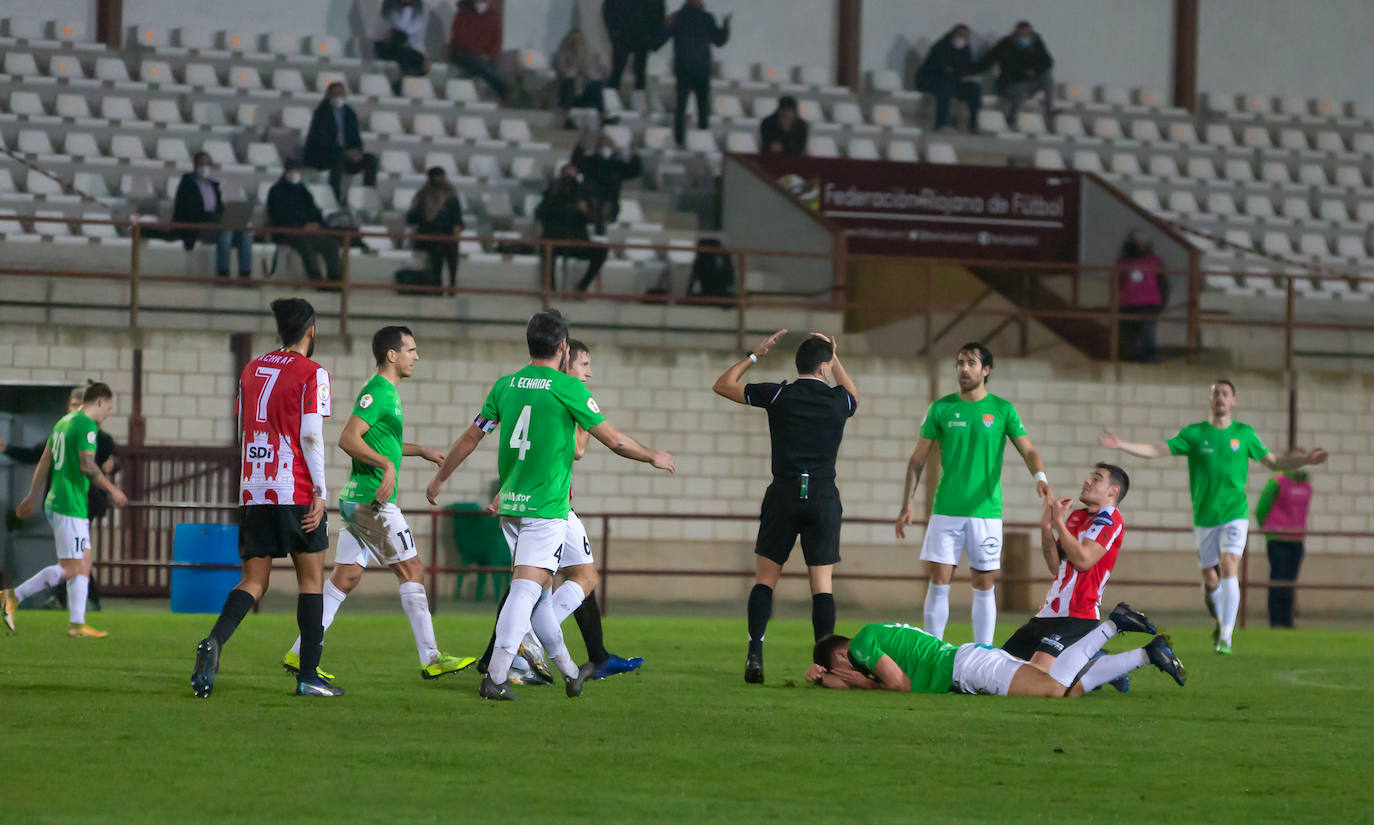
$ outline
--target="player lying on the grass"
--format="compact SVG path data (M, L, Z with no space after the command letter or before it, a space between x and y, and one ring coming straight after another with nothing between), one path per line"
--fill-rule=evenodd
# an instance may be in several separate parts
M600 609L593 594L598 581L590 543L584 525L570 507L560 571L567 579L556 591L545 590L540 599L552 599L554 615L560 624L570 615L574 617L583 638L589 660L594 666L593 678L598 679L638 669L644 663L641 657L623 658L607 651L604 642ZM591 351L583 341L569 338L568 360L562 371L586 384L592 376ZM531 633L527 635L518 658L524 658L536 677L546 683L553 683L542 660L542 650L536 637ZM578 425L574 442L574 461L581 460L589 446L590 432ZM487 648L478 663L478 671L486 674L495 644L494 629ZM502 528L513 557L515 550L514 531ZM494 515L500 515L500 493L486 510ZM498 616L509 594L509 587L498 604Z
M339 534L333 575L323 584L322 628L327 631L347 595L357 586L369 561L388 565L397 577L402 608L410 623L418 653L422 678L431 679L466 668L476 661L471 657L460 658L439 652L422 578L424 572L410 528L396 502L397 478L403 456L418 456L442 465L444 452L403 441L404 416L398 392L399 382L412 376L419 355L412 331L404 326L386 326L373 335L372 349L377 366L376 373L361 389L339 440L339 447L352 458L350 480L340 493L339 504L343 527ZM299 673L301 640L298 636L282 664L291 673ZM332 675L317 670L320 677L332 680Z
M128 504L125 496L104 474L96 464L97 432L112 410L113 390L104 383L90 382L83 393L81 406L60 419L54 427L32 476L29 492L15 510L21 520L33 516L43 486L52 480L42 506L52 528L58 563L44 568L13 590L0 590L0 614L10 630L15 630L14 615L20 601L67 581L69 620L68 636L101 638L108 634L90 627L84 622L91 569L90 532L88 514L88 495L92 484L105 491L116 508Z
M533 315L526 328L530 364L496 381L478 415L457 440L425 492L431 504L435 504L443 484L479 444L487 432L500 427L498 452L503 528L509 523L517 533L511 592L497 622L496 645L489 670L478 689L481 697L498 700L515 699L508 685L509 670L521 641L532 626L563 675L568 697L578 696L593 670L590 661L579 668L570 657L548 600L540 604L540 595L560 566L566 535L576 425L580 424L616 454L672 473L675 464L669 453L652 451L622 433L606 420L585 384L559 370L568 355L568 329L560 312L550 310Z
M1124 541L1124 521L1118 506L1129 490L1129 478L1124 470L1112 464L1097 463L1080 489L1079 500L1086 506L1073 511L1070 498L1046 499L1041 526L1041 545L1046 566L1054 577L1042 608L1002 645L1002 649L1048 673L1055 659L1066 647L1078 641L1099 624L1101 596ZM1127 676L1112 684L1119 690L1128 689Z
M1156 635L1145 647L1118 654L1096 657L1097 652L1118 632L1155 633L1155 628L1148 618L1122 603L1097 627L1060 653L1047 672L998 648L975 644L951 645L914 626L902 624L870 624L861 629L853 639L834 635L816 643L813 663L804 677L818 686L834 689L878 689L901 692L934 693L957 692L986 695L1056 697L1081 695L1147 664L1153 664L1182 686L1186 680L1186 669L1171 649L1169 636Z

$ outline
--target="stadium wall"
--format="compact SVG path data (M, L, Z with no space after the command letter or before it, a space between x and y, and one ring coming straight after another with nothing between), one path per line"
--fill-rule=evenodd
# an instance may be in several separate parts
M698 513L754 515L769 473L765 417L717 398L708 387L737 353L602 346L593 338L596 398L618 426L649 444L675 453L679 474L668 477L594 447L577 468L576 502L579 512L681 512L682 521L617 520L613 525L612 566L624 568L751 569L752 521L716 522L693 518ZM1129 440L1159 440L1205 415L1205 394L1214 372L1183 367L1124 368L1119 381L1109 366L999 358L989 388L1015 401L1060 493L1073 495L1091 462L1104 459L1123 464L1132 476L1132 490L1123 507L1130 525L1190 526L1186 467L1179 458L1146 462L1097 448L1095 438L1105 424ZM956 390L949 363L856 356L845 361L861 389L862 407L847 429L838 468L847 517L894 518L906 460L930 395L932 368L939 395ZM223 444L232 437L233 363L226 334L146 332L144 408L150 442L173 444ZM1333 458L1315 473L1314 528L1366 532L1374 530L1374 513L1351 505L1374 488L1374 470L1356 462L1374 448L1374 379L1315 374L1302 376L1299 442L1327 447ZM421 342L416 377L401 387L410 439L432 446L448 446L474 415L494 379L527 359L521 343L509 340ZM106 427L120 442L126 439L132 372L130 336L81 328L7 324L0 331L0 365L0 384L75 384L89 377L108 381L117 393L116 410ZM919 532L897 543L889 525L850 525L843 534L847 571L893 575L918 574ZM1188 580L1196 575L1191 533L1135 533L1130 536L1116 577ZM350 353L336 336L321 339L317 356L332 372L336 414L327 424L327 440L335 444L358 388L373 371L368 337L359 336ZM1240 390L1239 418L1255 426L1273 450L1286 446L1287 394L1276 374L1232 374ZM1303 576L1310 581L1374 582L1374 552L1368 539L1313 539ZM610 585L617 599L721 600L747 594L747 580L623 578ZM1020 458L1008 448L1004 478L1007 521L1036 522L1041 514ZM445 500L485 500L496 472L490 444L447 484ZM893 582L843 584L846 599L876 605L919 603L919 585ZM419 511L431 468L412 458L398 478L402 507ZM779 380L791 374L790 357L781 351L749 374L755 380ZM1149 591L1149 604L1191 607L1196 600L1193 587ZM344 453L328 450L330 490L338 491L348 472ZM1320 595L1322 605L1338 608L1368 604L1358 594ZM1252 530L1255 575L1264 576L1263 539ZM411 517L420 548L428 548L429 519ZM1267 476L1259 468L1249 476L1252 505ZM1043 565L1033 549L1029 571L1041 577ZM275 345L268 336L255 336L255 352ZM377 577L374 586L390 590L390 577ZM1358 565L1333 554L1359 553ZM588 520L594 538L601 534L599 520ZM800 598L806 585L788 584Z

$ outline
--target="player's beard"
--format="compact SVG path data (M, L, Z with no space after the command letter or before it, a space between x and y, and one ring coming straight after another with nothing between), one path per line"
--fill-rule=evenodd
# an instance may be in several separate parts
M313 354L315 350L315 339L313 335L307 349L306 358L313 358Z

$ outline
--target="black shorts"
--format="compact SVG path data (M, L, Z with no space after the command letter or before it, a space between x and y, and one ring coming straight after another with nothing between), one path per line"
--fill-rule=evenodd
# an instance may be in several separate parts
M298 553L323 552L328 546L327 514L314 531L307 533L300 524L309 509L308 505L263 505L241 506L239 512L239 556L244 560L264 557L281 558Z
M842 517L842 508L838 489L832 481L811 479L807 499L799 498L799 482L795 479L777 479L769 486L762 503L755 553L781 565L786 562L799 536L806 565L812 567L839 563L839 536Z
M1003 650L1020 659L1028 660L1037 652L1042 651L1055 658L1068 646L1078 641L1100 624L1099 620L1070 617L1033 617L1018 629L1002 646Z

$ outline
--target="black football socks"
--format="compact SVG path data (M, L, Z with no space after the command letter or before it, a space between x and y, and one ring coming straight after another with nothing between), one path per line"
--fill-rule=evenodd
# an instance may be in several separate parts
M836 614L834 596L830 593L820 593L812 595L812 617L814 636L817 641L834 633Z
M209 635L221 648L225 645L256 601L248 592L240 589L233 589L229 594L218 618Z
M298 595L297 618L301 641L299 680L313 683L318 677L318 667L321 656L324 631L322 622L323 604L323 596L319 593L302 593Z
M609 654L604 645L601 613L594 594L589 594L573 613L575 620L583 638L590 662L598 667L609 659Z

